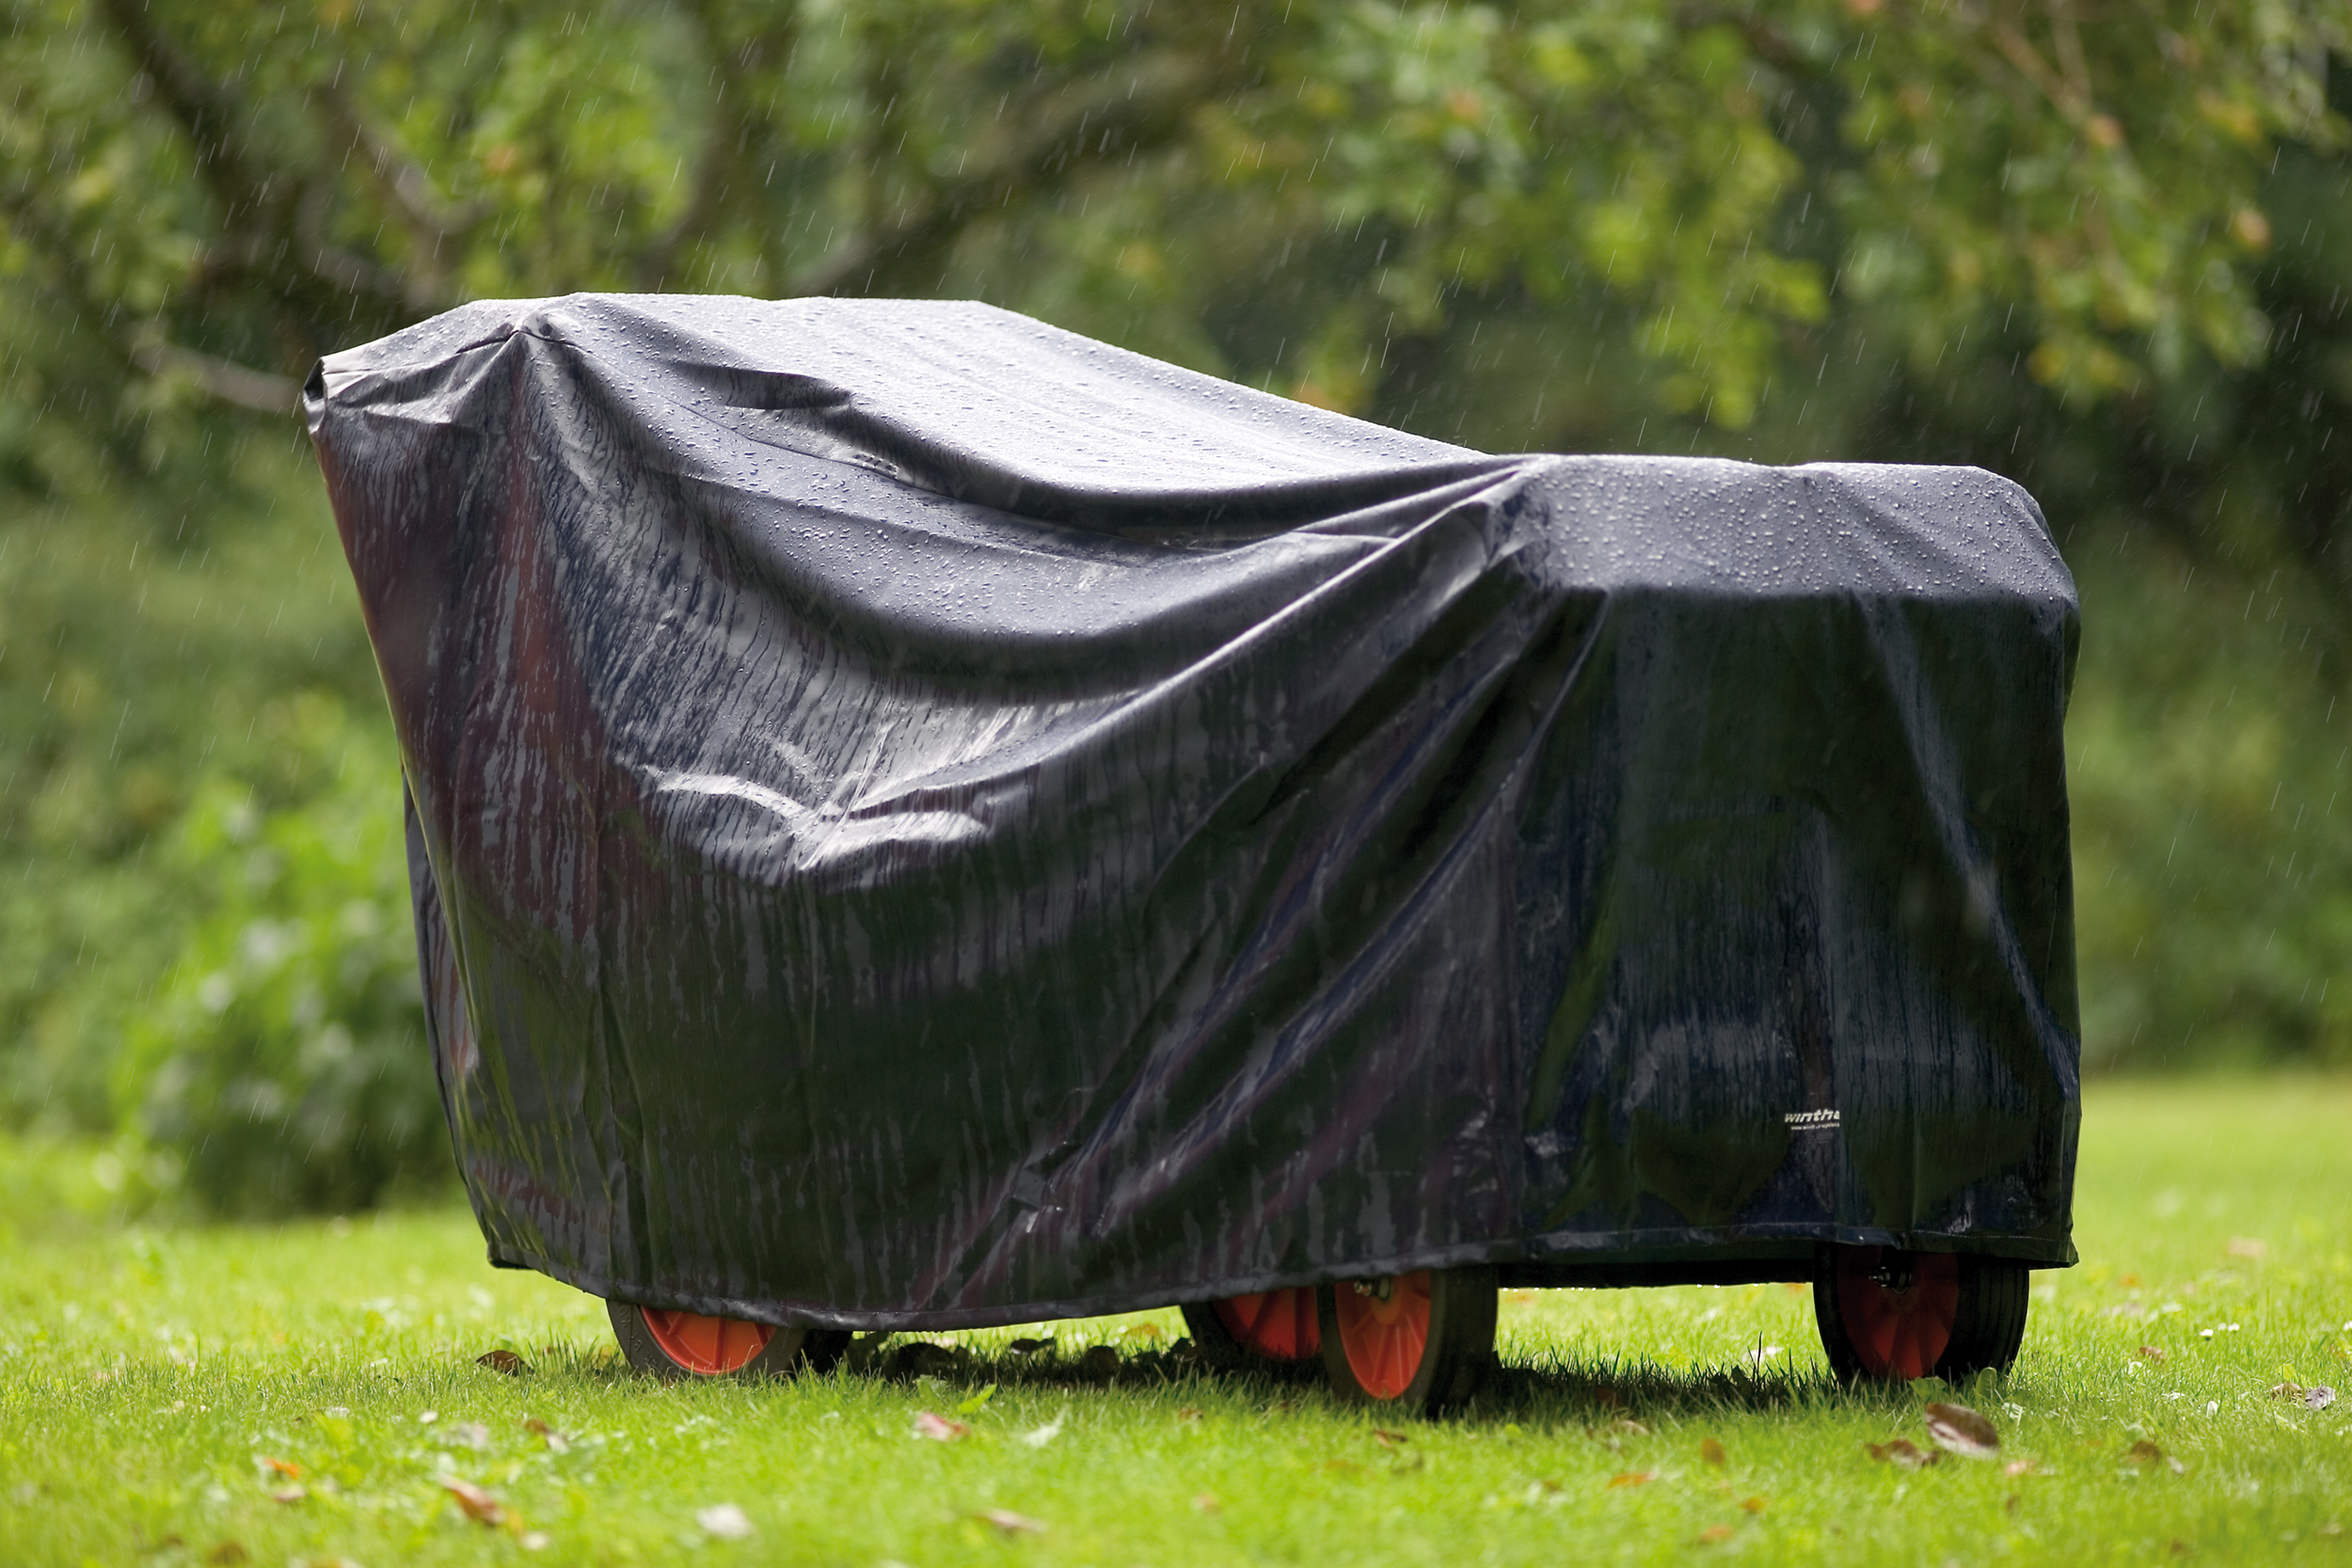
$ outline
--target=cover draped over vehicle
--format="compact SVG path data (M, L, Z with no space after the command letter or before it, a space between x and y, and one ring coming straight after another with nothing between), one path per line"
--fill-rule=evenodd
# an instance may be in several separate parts
M307 410L384 678L411 790L411 861L432 1039L459 1163L494 1258L627 1300L776 1322L946 1327L1093 1313L1427 1266L1795 1256L1833 1240L2068 1261L2078 1037L2062 731L2079 619L2072 580L2026 492L1979 469L1482 454L1202 376L977 304L581 295L472 305L322 363Z

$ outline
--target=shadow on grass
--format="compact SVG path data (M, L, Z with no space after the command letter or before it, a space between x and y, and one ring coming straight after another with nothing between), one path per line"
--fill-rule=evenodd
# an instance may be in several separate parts
M1603 1427L1624 1419L1678 1421L1739 1413L1842 1409L1909 1409L1916 1397L1908 1386L1840 1385L1823 1369L1772 1369L1741 1365L1677 1370L1637 1358L1544 1356L1490 1366L1473 1400L1442 1418L1478 1426ZM1184 1340L1174 1348L1124 1354L1101 1344L1066 1355L1047 1342L1022 1354L910 1339L852 1354L829 1377L904 1387L927 1382L967 1394L988 1387L1082 1397L1089 1393L1158 1394L1186 1403L1208 1403L1280 1414L1310 1408L1347 1410L1327 1388L1319 1360L1243 1370L1205 1365ZM629 1375L624 1367L591 1356L578 1358L579 1369L596 1376Z

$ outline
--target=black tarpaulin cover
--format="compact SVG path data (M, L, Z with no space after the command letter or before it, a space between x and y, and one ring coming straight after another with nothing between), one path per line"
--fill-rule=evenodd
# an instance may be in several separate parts
M2026 493L1977 469L1472 453L1184 372L977 304L582 296L473 305L323 363L308 411L404 748L433 1038L457 1153L493 1257L630 1300L771 1321L938 1327L1090 1313L1436 1264L1797 1256L1833 1239L2068 1261L2078 1044L2062 723L2078 624L2073 583Z

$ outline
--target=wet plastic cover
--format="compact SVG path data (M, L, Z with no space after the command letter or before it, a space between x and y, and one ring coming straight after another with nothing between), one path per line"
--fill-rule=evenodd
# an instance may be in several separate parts
M475 305L323 362L307 406L405 757L431 1029L457 1155L493 1257L626 1299L770 1321L939 1327L1085 1314L1430 1265L1789 1255L1836 1239L2068 1261L2078 1037L2062 731L2079 617L2072 581L2026 493L1978 469L1478 454L1243 388L972 304L583 296Z

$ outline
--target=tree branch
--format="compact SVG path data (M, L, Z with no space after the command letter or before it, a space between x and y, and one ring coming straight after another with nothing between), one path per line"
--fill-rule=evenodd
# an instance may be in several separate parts
M264 414L283 415L300 412L300 389L294 380L152 338L134 343L129 352L133 362L152 376L185 380L207 394L238 406Z
M768 115L755 106L758 81L780 72L793 52L798 8L787 6L783 16L739 45L731 46L715 0L689 0L687 8L700 28L717 82L710 128L697 163L687 206L675 220L646 245L634 268L642 288L656 292L667 281L684 244L716 228L737 188L744 152L755 136L764 139L772 128Z
M940 182L884 220L845 241L788 279L787 294L866 293L880 281L896 280L932 267L966 224L982 213L1002 207L1025 191L1056 182L1073 168L1166 143L1180 134L1191 106L1240 84L1240 60L1187 53L1152 55L1103 76L1051 91L1039 100L1009 108L1003 121L1021 128L1004 133L975 148L957 175Z
M433 251L445 243L463 240L485 214L481 201L454 204L444 200L426 171L389 137L373 127L340 84L342 72L339 70L333 84L314 90L313 98L351 151L362 155L362 165L399 213L416 242Z
M235 111L229 95L151 24L144 0L98 0L98 8L141 72L154 85L157 99L189 141L199 171L222 205L224 221L230 224L249 214L258 216L269 202L272 185L237 128Z

